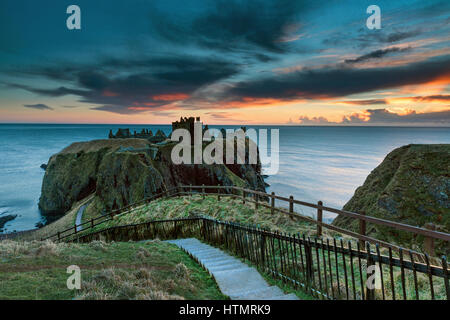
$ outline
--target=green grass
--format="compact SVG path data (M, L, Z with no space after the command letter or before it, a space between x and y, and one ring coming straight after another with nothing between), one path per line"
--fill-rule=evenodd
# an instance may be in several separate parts
M0 299L141 299L203 299L210 300L227 298L221 293L212 277L184 252L172 245L158 241L151 241L143 243L124 242L110 243L95 241L88 244L84 244L41 242L37 241L29 242L1 241L0 246ZM70 265L77 265L81 268L82 286L80 291L67 289L66 284L68 276L65 269Z
M269 209L265 208L260 205L256 212L253 205L248 202L243 204L241 199L226 197L221 197L220 202L215 195L206 196L204 200L199 194L191 197L188 196L165 199L159 199L128 212L115 216L113 221L109 221L101 224L92 229L87 229L81 234L104 229L110 227L121 225L136 224L153 220L159 220L190 217L195 214L199 214L212 217L219 220L238 222L244 224L256 225L262 228L268 228L274 231L286 232L294 234L299 233L309 236L315 235L316 231L316 226L306 221L297 220L293 220L284 214L275 212L272 216ZM334 235L335 233L324 229L324 235Z

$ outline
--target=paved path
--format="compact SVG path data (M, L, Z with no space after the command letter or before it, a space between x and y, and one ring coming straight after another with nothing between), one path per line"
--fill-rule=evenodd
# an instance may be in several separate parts
M80 231L84 228L83 227L79 225L82 223L82 216L87 205L88 204L83 204L79 209L77 213L76 221L75 223L77 226L77 230Z
M270 286L263 278L256 269L245 264L233 257L218 249L203 243L193 237L186 239L170 240L166 242L175 244L184 249L191 254L213 275L223 294L227 295L234 300L298 300L297 296L293 294L284 294L282 290L275 286Z

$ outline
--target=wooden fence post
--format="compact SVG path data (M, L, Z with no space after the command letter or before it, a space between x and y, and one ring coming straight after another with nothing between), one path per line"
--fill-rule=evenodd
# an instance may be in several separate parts
M246 191L245 193L244 188L242 188L242 203L245 204L245 203Z
M205 186L206 185L202 184L202 194L204 200L205 198Z
M58 241L60 241L61 235L60 237L60 232L58 232Z
M257 213L258 207L258 196L255 192L254 194L255 206L255 213Z
M91 222L91 228L95 227L94 226L94 220L92 217Z
M192 197L192 184L190 184L189 187L189 195L191 199Z
M290 217L293 221L293 217L292 216L294 211L293 209L294 205L293 201L294 199L292 195L289 198L289 211Z
M435 256L435 247L434 238L429 237L425 237L424 242L424 251L430 256ZM432 223L428 223L423 227L425 228L432 231L436 230L436 226Z
M77 231L77 226L75 222L74 228L74 232L76 235Z
M217 198L219 202L221 200L220 195L220 188L217 188Z
M318 205L319 207L317 210L317 222L318 220L317 229L317 235L318 237L322 236L322 229L323 213L322 208L319 208L323 206L323 202L322 201L318 201Z
M359 234L365 236L366 234L366 221L360 219L359 222ZM361 248L365 248L365 241L361 239L359 240L360 246ZM359 215L365 215L365 212L363 211L359 213L361 214Z
M272 216L274 214L275 200L275 194L273 191L271 194L271 212Z

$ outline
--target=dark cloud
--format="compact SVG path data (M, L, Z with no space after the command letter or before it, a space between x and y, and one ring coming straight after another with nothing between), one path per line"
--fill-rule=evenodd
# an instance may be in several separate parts
M45 89L35 88L31 86L16 84L13 83L8 85L11 86L9 87L21 89L34 93L45 96L56 97L58 97L71 94L80 96L89 94L89 92L84 90L71 89L64 87L60 87L52 89Z
M227 92L234 99L240 99L244 97L265 98L275 98L289 100L303 98L309 98L338 97L384 89L425 83L441 77L450 75L450 56L440 59L435 59L403 66L380 68L369 68L365 69L345 68L339 66L313 70L301 70L286 74L274 74L269 77L239 82Z
M91 109L122 113L134 113L158 108L173 102L186 99L198 89L202 87L230 77L239 72L238 64L223 59L211 57L177 56L146 58L132 60L120 59L105 59L93 65L81 65L68 68L50 67L30 69L24 72L25 77L30 74L37 75L42 71L41 76L53 80L59 80L63 78L70 86L61 86L57 88L47 89L12 83L10 87L23 89L33 93L45 96L56 97L67 95L74 95L80 97L79 102L101 105Z
M164 12L154 9L150 20L154 28L161 37L177 43L193 43L210 49L231 50L252 47L258 47L273 52L284 52L286 45L279 41L290 32L290 26L298 22L298 16L308 5L308 1L299 0L295 1L287 0L269 0L265 1L255 0L220 0L214 1L211 8L196 15L192 15L192 19L174 16L171 12Z
M380 38L380 41L383 42L388 43L392 43L396 42L410 38L417 36L421 34L421 30L419 29L415 29L417 30L405 31L401 31L395 32L388 34L385 36Z
M24 105L24 107L38 110L53 110L53 108L48 106L44 104L36 104L32 105Z
M380 59L392 53L404 52L412 49L409 47L406 48L392 47L392 48L376 50L364 55L362 55L354 59L349 59L345 60L345 63L357 63L364 62L368 60L376 59Z
M235 120L234 118L235 114L226 112L207 112L206 114L213 118L220 120Z
M423 30L419 28L411 30L397 30L390 32L374 32L364 27L358 30L356 34L353 35L345 32L337 32L322 41L326 46L350 46L359 49L376 46L382 46L391 45L400 41L416 37L422 34Z
M444 124L450 124L450 110L435 112L417 113L416 110L404 115L393 112L386 109L368 109L364 115L356 114L349 116L344 117L342 121L343 124L356 124L360 123L381 124L406 124L404 123L413 124L427 123Z
M355 113L350 115L344 116L340 122L333 122L324 117L316 117L300 116L297 123L304 125L366 125L368 124L379 125L450 125L450 110L434 112L417 113L416 111L411 111L406 114L400 114L384 109L369 109L362 113ZM292 119L288 123L293 125Z
M354 100L342 101L347 104L358 105L372 105L385 104L388 102L384 99L370 99L366 100Z
M431 95L429 96L419 96L411 97L412 100L420 102L437 102L435 101L441 102L445 102L450 101L450 95Z

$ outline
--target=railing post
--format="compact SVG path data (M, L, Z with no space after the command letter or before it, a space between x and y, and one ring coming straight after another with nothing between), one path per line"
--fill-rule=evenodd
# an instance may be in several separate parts
M255 213L257 213L258 207L258 196L255 192L254 194L255 206Z
M191 199L192 197L192 184L190 184L189 189L189 195Z
M221 200L220 195L220 190L221 189L217 188L217 200L220 201Z
M272 216L274 214L275 200L275 194L273 191L271 194L271 212Z
M293 221L293 211L294 211L293 209L294 205L293 201L294 199L292 195L289 198L289 211L290 217Z
M435 247L434 238L429 237L425 237L424 242L424 250L427 254L431 256L435 256ZM428 223L423 227L429 230L435 231L436 230L436 226L432 223Z
M375 298L375 288L372 288L371 285L369 287L369 283L368 279L375 276L376 269L375 267L371 273L369 273L369 267L374 266L375 264L372 255L369 242L367 242L366 250L367 252L366 281L366 299L369 300L374 300Z
M310 244L309 239L306 241L304 241L305 256L307 284L307 289L311 290L313 286L312 280L313 276L313 267L312 256L312 252Z
M58 233L58 240L59 242L61 238L60 233L59 231Z
M367 235L366 234L366 221L361 219L359 221L359 234L363 236ZM360 246L361 248L365 248L365 241L361 239L359 240ZM359 215L365 215L365 212L363 211L359 213L361 214Z
M261 243L260 247L261 255L261 262L264 269L265 267L265 260L266 260L265 256L265 252L266 248L265 249L266 240L265 236L262 232L261 237Z
M95 219L91 218L91 228L95 227L94 226L94 220Z
M317 229L317 236L320 237L322 236L322 226L323 216L323 212L321 207L323 206L323 202L322 201L318 201L318 205L319 207L317 210L317 222L318 220Z
M245 200L246 194L244 188L242 188L242 203L245 204Z
M202 194L204 200L205 198L205 186L206 185L202 184Z
M74 228L74 232L76 235L77 231L77 226L75 223Z

